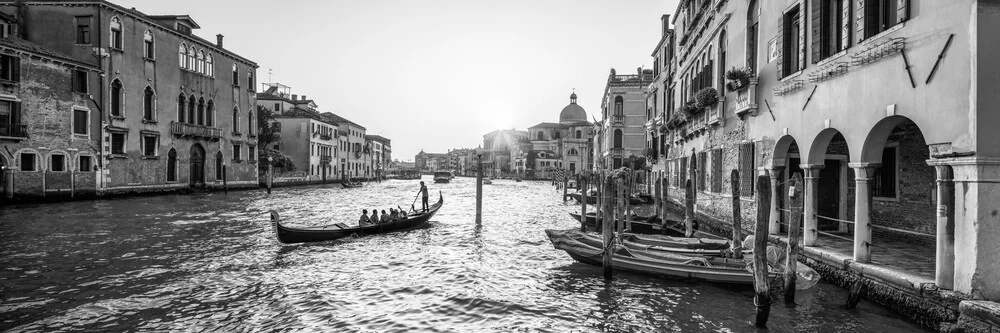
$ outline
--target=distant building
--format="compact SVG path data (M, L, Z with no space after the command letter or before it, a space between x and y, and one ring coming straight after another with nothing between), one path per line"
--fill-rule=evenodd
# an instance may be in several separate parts
M96 150L99 193L161 191L192 187L222 187L225 168L228 186L257 186L258 179L256 150L255 85L257 64L225 48L221 34L213 43L191 33L200 26L188 15L150 15L106 1L78 1L39 0L0 3L0 12L17 21L20 38L64 55L80 70L66 68L64 84L73 90L59 98L69 101L89 101L84 107L89 110L88 134L74 136L73 140L87 141ZM23 71L23 79L30 80L41 72ZM90 69L95 67L105 74L99 75Z
M290 88L278 83L266 83L264 92L257 94L257 100L258 106L272 110L275 121L279 124L278 131L279 139L269 148L277 150L291 158L295 164L297 169L306 173L311 180L326 180L339 178L339 171L333 161L339 157L338 145L340 140L338 130L339 125L320 114L318 105L304 95L300 97L294 94L290 94Z
M514 165L514 160L512 157L512 152L518 149L517 145L528 141L528 131L506 130L497 130L484 135L483 154L483 163L484 175L495 176L507 175L512 172Z
M618 75L615 70L611 69L606 85L605 92L602 103L602 120L598 125L596 159L600 168L621 168L629 158L645 157L645 151L646 96L645 92L649 83L653 81L654 76L652 70L645 70L629 75Z
M338 124L339 138L338 150L339 162L340 164L338 169L343 177L354 178L368 177L373 176L371 167L372 163L370 153L370 147L366 138L366 128L345 118L330 112L326 112L321 115L330 121Z
M515 169L524 169L528 177L532 177L548 179L552 178L556 170L566 171L570 174L577 174L583 170L589 169L590 160L591 141L594 131L592 123L587 120L588 116L585 110L577 104L577 95L573 92L570 97L570 103L560 112L560 123L541 123L528 128L531 146L526 156L517 156L518 160L524 162L519 166L515 160Z
M366 139L371 145L372 168L374 169L374 176L379 177L385 177L387 169L391 168L392 163L391 154L391 140L378 135L366 135Z

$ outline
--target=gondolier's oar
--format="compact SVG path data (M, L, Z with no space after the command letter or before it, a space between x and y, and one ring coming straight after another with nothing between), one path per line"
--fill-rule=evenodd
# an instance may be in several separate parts
M415 202L419 196L421 192L419 189L416 195L412 203L411 202L411 206L414 206L415 204Z

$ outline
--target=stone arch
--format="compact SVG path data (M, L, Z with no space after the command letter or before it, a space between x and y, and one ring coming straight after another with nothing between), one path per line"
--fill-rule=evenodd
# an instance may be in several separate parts
M49 151L49 153L45 155L44 162L44 170L51 172L53 172L53 164L52 160L53 156L58 155L63 156L62 167L62 172L67 172L72 170L73 163L71 162L72 155L66 151L57 149Z
M838 134L842 137L843 135L839 130L832 128L826 128L817 134L812 143L808 152L808 156L804 156L803 160L803 164L820 165L824 163L830 144Z
M790 135L784 135L776 141L774 148L772 166L777 167L787 167L786 162L790 154L799 152L799 148L796 139Z
M860 162L867 163L881 163L883 150L890 135L899 125L912 124L916 125L912 120L904 116L897 115L884 118L875 124L865 139L860 156Z

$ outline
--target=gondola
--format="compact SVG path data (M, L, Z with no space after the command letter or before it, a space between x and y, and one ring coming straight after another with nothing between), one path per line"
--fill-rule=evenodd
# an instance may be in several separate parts
M338 224L314 227L308 227L285 225L281 223L279 214L275 210L270 211L272 225L279 242L286 244L334 240L354 235L361 236L385 233L408 229L425 224L433 217L443 204L443 194L439 193L439 201L431 206L427 212L410 215L405 219L393 222L371 225L363 227L358 226L348 227L342 223Z
M685 237L684 231L674 226L682 225L683 221L668 219L666 225L649 222L649 217L645 217L633 215L630 220L630 232L634 234L642 234L663 235L675 237ZM587 213L587 220L586 224L589 226L597 226L600 231L597 221L596 213ZM695 230L694 237L720 239L717 236L701 231ZM575 219L582 222L581 214L570 212L569 214Z
M359 183L349 182L341 182L342 187L345 188L358 188L363 187L363 183L357 182Z
M640 197L633 197L629 199L629 204L634 206L639 205L653 204L652 197L645 198L640 195ZM570 193L566 196L572 198L578 202L582 202L583 198L583 194L578 192L579 193ZM592 205L597 204L597 196L587 196L586 199L587 203Z

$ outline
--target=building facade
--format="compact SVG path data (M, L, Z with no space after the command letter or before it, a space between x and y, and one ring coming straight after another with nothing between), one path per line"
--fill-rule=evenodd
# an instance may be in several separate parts
M339 142L338 146L339 166L338 170L342 177L351 178L366 178L372 176L370 145L366 139L366 128L345 118L330 112L325 112L321 114L330 121L339 125L338 128Z
M518 150L518 145L529 142L527 131L507 130L497 130L484 135L483 154L483 165L484 175L496 177L511 175L515 161L512 155L512 151Z
M392 161L391 156L391 140L378 135L366 135L366 140L370 143L371 151L372 168L374 171L374 176L380 178L385 176L388 169L391 168Z
M291 158L297 169L305 174L307 180L320 180L325 181L339 178L337 166L332 162L339 157L339 149L340 136L337 130L339 125L321 114L314 100L309 99L304 95L300 97L294 94L290 94L290 87L275 83L268 83L264 85L264 91L256 95L258 106L271 110L275 121L278 125L278 138L271 148Z
M98 68L106 75L94 75L87 71L73 72L72 90L90 99L91 131L88 137L100 152L97 162L99 193L121 193L170 190L191 187L257 186L255 99L256 63L224 48L221 34L213 44L191 33L200 27L190 17L183 15L152 16L105 1L81 1L68 5L63 1L47 1L43 0L0 4L0 11L19 20L23 39L46 47L78 61Z
M692 180L702 199L697 206L700 215L731 221L730 203L719 199L736 190L744 198L755 198L753 179L768 174L772 193L787 193L790 175L804 175L804 246L812 247L835 241L832 235L853 240L853 250L832 256L860 264L871 263L872 251L891 242L936 247L932 273L908 272L929 279L935 287L1000 301L1000 265L994 260L1000 253L998 243L1000 199L996 179L1000 179L1000 116L993 110L1000 99L1000 85L996 60L995 32L1000 30L1000 4L986 1L941 1L919 0L889 1L727 1L683 0L674 16L672 73L667 111L668 136L660 151L668 161L668 180L677 199L686 180ZM779 232L787 202L772 195L770 231ZM743 220L752 219L757 209L751 201L743 201ZM740 175L739 189L731 188L729 176L733 169ZM726 75L733 68L744 68L743 74Z
M577 102L577 96L574 91L570 97L570 102L560 113L559 123L541 123L528 128L530 143L529 149L513 154L515 161L514 169L523 171L526 178L552 179L559 174L567 173L573 175L590 169L591 160L589 154L594 131L593 124L587 120L587 113Z
M638 70L636 74L624 75L617 74L615 70L611 69L606 85L605 91L602 101L602 121L596 125L596 168L620 168L630 159L645 157L646 109L646 88L653 79L653 70Z

